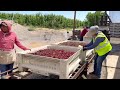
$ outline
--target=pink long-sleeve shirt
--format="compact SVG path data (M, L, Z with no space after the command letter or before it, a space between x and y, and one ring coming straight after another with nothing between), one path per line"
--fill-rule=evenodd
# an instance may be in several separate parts
M7 51L13 50L14 48L14 44L15 44L20 48L24 50L28 50L28 48L22 45L17 37L17 35L13 32L11 32L11 27L10 23L6 22L5 22L8 26L9 32L7 33L2 33L4 32L0 31L0 49Z

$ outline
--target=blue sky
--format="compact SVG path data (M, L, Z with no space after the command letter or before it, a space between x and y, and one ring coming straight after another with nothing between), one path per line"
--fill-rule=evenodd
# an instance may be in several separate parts
M39 13L46 14L52 14L52 13L56 15L63 15L65 17L73 19L74 17L74 11L0 11L0 12L9 13L14 13L27 14L35 14L41 12ZM76 19L83 21L88 13L91 12L92 13L96 11L77 11L76 15Z

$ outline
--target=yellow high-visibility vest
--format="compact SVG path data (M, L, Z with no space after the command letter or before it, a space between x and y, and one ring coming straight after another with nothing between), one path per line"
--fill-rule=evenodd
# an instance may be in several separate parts
M109 41L105 35L101 32L98 32L98 34L94 40L93 38L93 44L97 38L100 37L105 37L105 40L102 42L96 47L94 48L96 49L94 49L96 53L100 56L102 56L106 54L107 53L112 50L112 47Z

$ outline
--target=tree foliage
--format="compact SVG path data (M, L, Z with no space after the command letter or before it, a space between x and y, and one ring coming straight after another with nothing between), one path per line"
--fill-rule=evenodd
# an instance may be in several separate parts
M99 25L100 19L101 17L104 13L100 11L96 11L95 13L91 13L91 12L87 14L86 18L87 20L86 19L87 23L85 24L88 24L90 26L95 25Z
M47 28L55 28L59 29L58 28L62 29L67 28L73 28L73 24L74 26L73 21L74 23L73 19L70 19L60 15L48 14L50 15L43 15L40 13L39 13L32 15L25 15L16 13L15 15L14 13L14 17L13 20L18 23L22 25L35 26ZM104 13L100 11L96 11L95 13L88 13L85 20L84 21L76 20L76 28L78 28L82 26L86 26L99 25L99 22L101 17ZM0 14L0 19L6 19L11 20L13 16L13 14L1 13Z
M69 19L64 17L65 16L51 14L47 15L43 15L40 13L38 13L34 15L28 15L18 14L14 14L14 18L13 20L17 23L21 24L22 25L29 25L42 27L49 28L62 28L60 29L65 28L73 28L73 19ZM6 19L11 20L13 16L13 14L0 13L0 19ZM76 20L76 28L79 28L82 24L82 22L78 20Z

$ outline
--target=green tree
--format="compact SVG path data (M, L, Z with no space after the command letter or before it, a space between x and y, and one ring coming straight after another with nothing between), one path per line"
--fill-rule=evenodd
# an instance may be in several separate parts
M21 24L22 25L29 25L42 27L49 28L62 28L60 29L65 28L73 28L73 19L65 18L64 16L51 14L47 15L43 15L40 13L39 13L32 15L25 15L16 13L15 15L14 13L14 17L13 20L17 23ZM11 20L13 16L13 14L1 13L0 14L0 19L1 19L5 20L3 19ZM83 22L82 22L78 20L76 20L76 28L81 27L79 26L83 25Z
M101 17L104 13L100 11L96 11L95 13L88 13L86 17L87 21L89 24L89 26L95 25L99 25L99 22Z

